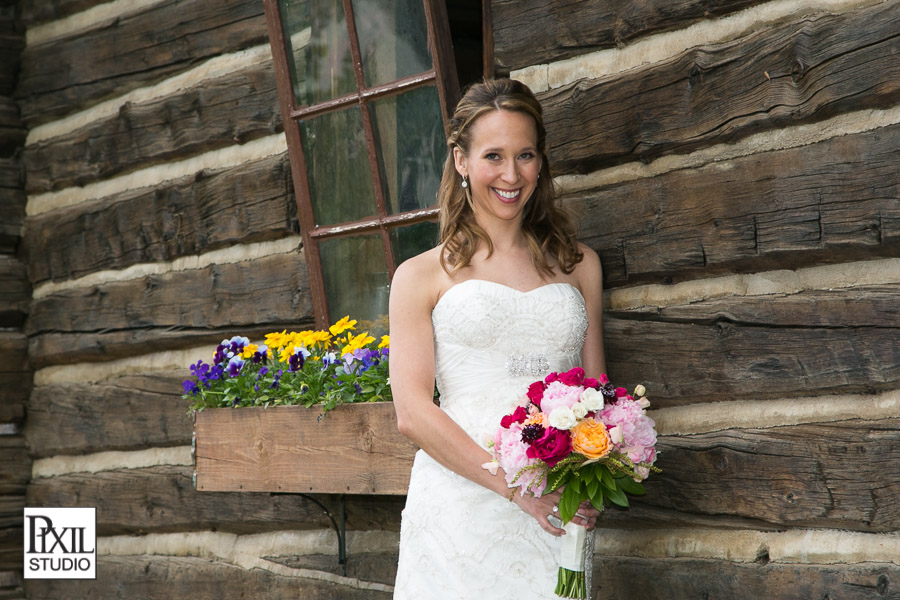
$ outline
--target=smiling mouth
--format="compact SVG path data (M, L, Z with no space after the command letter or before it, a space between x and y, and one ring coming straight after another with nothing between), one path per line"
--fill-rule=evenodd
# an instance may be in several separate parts
M496 188L491 188L495 193L503 199L508 201L512 201L518 199L522 189L510 190L503 190Z

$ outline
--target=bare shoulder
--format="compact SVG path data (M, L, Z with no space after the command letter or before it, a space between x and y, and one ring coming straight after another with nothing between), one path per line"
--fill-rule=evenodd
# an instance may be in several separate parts
M592 249L584 244L579 242L578 247L583 254L583 260L575 265L574 274L579 286L582 291L599 289L602 285L602 268L600 259L596 252Z
M396 270L391 283L391 297L400 296L416 304L425 305L430 309L435 305L440 295L442 268L440 264L440 247L436 247L403 262Z

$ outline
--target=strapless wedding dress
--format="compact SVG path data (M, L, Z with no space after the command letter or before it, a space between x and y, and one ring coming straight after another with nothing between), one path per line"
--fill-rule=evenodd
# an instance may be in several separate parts
M501 417L510 412L531 383L554 371L563 371L579 365L588 322L582 294L570 284L550 284L525 292L485 280L468 280L449 289L431 312L435 339L436 380L443 410L482 447L499 425ZM558 565L559 539L544 531L537 521L505 498L447 470L420 449L415 458L406 506L402 514L399 566L393 598L417 600L554 599Z

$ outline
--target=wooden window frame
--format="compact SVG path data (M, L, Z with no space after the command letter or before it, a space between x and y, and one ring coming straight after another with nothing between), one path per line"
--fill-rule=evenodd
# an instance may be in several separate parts
M443 0L423 0L429 49L432 59L432 69L415 75L372 87L366 86L352 0L341 0L346 20L357 91L325 102L308 106L297 106L288 65L286 46L278 0L263 0L265 11L296 199L298 216L307 264L309 280L317 327L323 329L331 322L319 249L320 241L365 233L380 232L389 278L393 277L396 266L390 240L391 228L437 219L438 206L388 215L378 162L379 156L368 106L372 102L411 90L432 85L437 88L443 123L447 123L458 94L458 85L446 9ZM354 106L360 106L370 174L374 189L376 213L372 218L318 227L315 222L305 159L301 141L299 121Z

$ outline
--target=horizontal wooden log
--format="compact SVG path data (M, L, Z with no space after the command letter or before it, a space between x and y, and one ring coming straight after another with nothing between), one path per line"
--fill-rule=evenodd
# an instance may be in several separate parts
M690 515L729 516L762 520L770 526L832 528L871 532L891 532L900 528L900 418L880 421L846 421L835 423L789 426L755 430L734 430L680 437L667 436L659 442L660 455L657 464L664 472L650 476L645 483L647 495L633 500L634 504L643 506L645 515L657 508L678 511Z
M242 0L225 0L212 6L202 0L163 0L138 13L127 14L96 28L79 32L73 36L27 47L23 53L16 95L22 109L22 117L30 127L77 111L106 98L157 82L189 68L207 58L267 42L267 33L262 4Z
M20 496L24 499L27 484L31 478L31 466L32 462L23 435L0 435L0 496ZM20 510L15 516L20 520L22 515ZM0 517L7 517L8 514L0 513Z
M833 393L866 393L900 388L900 348L896 343L897 327L806 327L745 325L723 321L710 325L685 322L640 321L608 318L603 326L610 377L615 381L644 384L653 395L655 406L744 398L771 398L818 395Z
M29 0L20 3L20 17L23 23L29 27L65 18L107 2L107 0L56 0L52 2L43 2L39 0Z
M163 274L86 289L73 290L40 299L33 306L30 328L33 335L29 343L30 360L37 366L77 362L84 360L110 360L110 347L117 350L116 358L185 347L218 342L228 332L248 334L310 325L313 320L313 310L308 286L305 263L300 253L271 256L241 263L214 265L201 269Z
M406 495L416 446L397 431L395 411L392 402L340 405L323 417L319 408L287 407L232 409L207 409L196 414L194 431L196 471L196 486L199 491L297 492Z
M494 69L502 73L532 65L547 63L606 48L621 47L634 40L656 33L683 28L701 20L724 16L756 4L758 0L695 1L687 0L653 0L642 2L623 0L596 2L588 0L559 0L552 2L537 0L494 0L490 3L494 41Z
M88 334L70 333L45 333L30 339L28 347L30 362L35 369L51 366L110 360L110 358L124 358L146 354L150 347L156 352L188 349L205 345L214 346L222 340L239 334L259 341L269 332L290 329L302 330L314 328L313 318L311 314L301 319L289 318L282 321L273 321L260 325L246 325L204 328L184 328L180 327L144 328Z
M33 377L27 354L27 339L21 331L6 331L0 330L0 354L5 358L0 363L0 423L20 422L24 415L24 405L28 398L31 388Z
M668 282L735 271L759 271L800 267L825 262L841 262L883 255L896 256L900 251L900 187L895 168L900 156L900 124L874 131L844 136L793 149L767 152L695 169L685 169L568 195L564 202L581 216L579 238L600 252L607 286L645 281Z
M684 558L660 559L622 557L610 558L595 556L593 574L595 600L644 600L650 598L776 598L780 600L838 599L843 600L872 600L876 598L897 598L895 589L900 581L900 565L868 563L854 565L817 565L765 563L760 564Z
M14 255L18 251L22 227L25 217L26 196L24 190L24 173L20 157L4 159L0 158L0 254L7 254Z
M189 401L181 398L181 381L189 375L186 365L183 373L161 374L125 377L97 384L48 385L35 388L28 404L28 419L24 430L34 457L44 457L59 454L83 454L115 450L142 450L148 447L186 445L191 444L192 422L188 413Z
M309 600L389 600L391 593L351 587L322 580L277 575L262 569L247 570L240 567L203 558L159 556L99 556L97 571L103 575L94 580L26 580L25 589L30 600L81 600L85 598L137 598L153 600L176 597L200 600L238 600L263 595L270 600L292 600L298 598Z
M24 146L27 132L24 125L19 117L19 109L15 100L10 96L0 95L0 156L8 158L18 156ZM0 86L4 85L3 80L0 76ZM2 59L2 53L0 53L0 59Z
M218 531L237 533L256 533L289 529L330 529L331 522L323 510L313 501L297 494L242 493L238 492L207 493L195 491L192 482L193 469L189 466L160 466L151 468L93 473L79 473L34 480L28 487L27 498L28 506L97 506L98 535L107 535L193 531L213 528ZM400 496L347 496L345 509L347 529L399 531L400 513L406 500ZM314 495L315 499L322 503L332 515L338 515L338 497L333 495Z
M544 107L550 157L556 173L586 173L607 166L635 160L648 161L665 154L684 153L715 144L730 143L752 134L798 124L814 122L846 112L894 106L900 99L900 63L894 59L900 49L900 41L895 34L900 26L900 4L886 3L842 15L812 15L774 27L763 28L737 40L712 47L694 48L671 60L604 79L581 81L538 95Z
M78 277L101 270L125 268L138 263L168 261L233 245L277 239L299 232L288 159L285 154L251 162L236 168L200 172L195 175L168 182L150 190L129 191L100 203L57 210L29 218L24 233L24 245L29 251L28 262L29 276L34 283Z
M354 553L348 556L346 567L346 576L369 582L381 583L387 585L394 585L397 571L399 548L393 552L376 552ZM293 568L308 569L329 572L335 574L341 574L341 568L335 555L327 554L310 555L266 556L267 560Z
M13 570L0 571L0 597L4 600L25 600L23 585L23 577L21 569L22 565L18 564Z
M81 186L126 172L245 142L283 131L272 64L268 62L215 79L199 81L196 86L141 104L125 103L114 116L93 122L89 126L27 147L23 155L28 174L28 192L34 194L75 186Z
M29 283L24 263L11 255L0 254L0 328L21 328L28 313L31 297L31 287Z
M23 564L23 551L24 529L21 525L23 521L22 516L23 510L20 508L19 517L20 526L0 529L0 571L15 570L21 571ZM24 600L24 596L18 595L15 587L5 596L4 588L0 587L0 599L5 600L16 600L20 599Z

